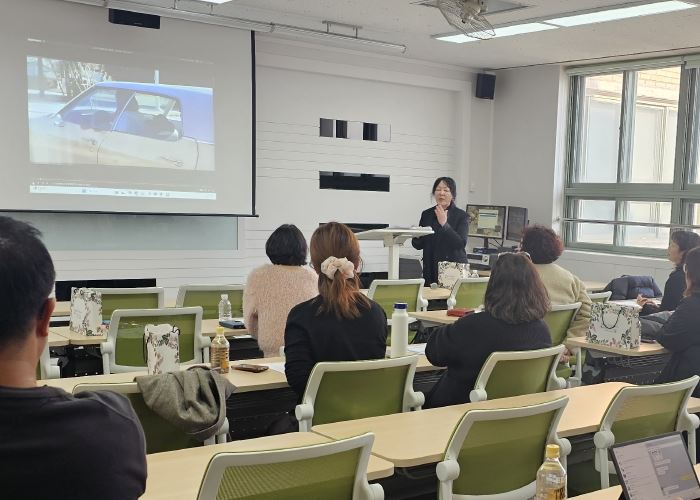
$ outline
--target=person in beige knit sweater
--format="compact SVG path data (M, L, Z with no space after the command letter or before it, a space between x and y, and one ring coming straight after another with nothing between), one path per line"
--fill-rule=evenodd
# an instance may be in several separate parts
M314 270L306 266L307 252L307 243L301 231L295 225L285 224L276 229L266 241L266 253L271 262L255 269L248 275L243 297L244 322L251 335L256 338L261 349L266 357L279 356L279 349L284 343L284 333L289 311L296 305L318 296L318 276Z
M567 333L567 337L576 337L585 336L589 328L592 303L586 292L585 284L569 271L554 263L563 252L564 246L560 237L551 229L543 226L535 225L525 229L521 242L521 251L529 253L546 288L553 306L580 302L581 306Z

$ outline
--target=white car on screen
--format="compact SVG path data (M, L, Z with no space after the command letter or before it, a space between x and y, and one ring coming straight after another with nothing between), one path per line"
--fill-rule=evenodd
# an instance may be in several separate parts
M94 165L167 168L172 169L214 171L213 92L210 88L110 81L96 84L73 99L56 113L30 120L30 162L37 164Z

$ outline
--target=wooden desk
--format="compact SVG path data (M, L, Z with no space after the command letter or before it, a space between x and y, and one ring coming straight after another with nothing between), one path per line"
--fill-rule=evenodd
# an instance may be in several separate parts
M407 313L412 317L424 322L426 326L434 326L438 325L451 324L457 321L460 317L448 316L446 310L437 310L435 311L411 312Z
M338 439L369 432L375 432L373 453L393 463L395 467L413 467L441 461L453 430L468 409L504 408L542 403L565 395L569 396L569 401L559 424L558 433L560 437L565 437L596 432L608 405L618 391L629 384L617 382L573 388L542 393L446 407L314 426L311 431L327 437ZM693 413L700 412L700 399L691 398L688 404L688 410ZM420 432L427 429L431 431Z
M289 387L285 374L271 369L258 373L249 372L231 369L226 377L236 388L236 393L271 390ZM132 382L136 376L147 375L147 370L143 371L105 375L96 375L47 380L42 380L39 385L47 385L53 387L59 387L72 394L75 386L79 384L120 383ZM264 358L239 361L232 361L231 366L243 363L258 364L283 362L284 358L276 357L274 358ZM420 355L416 372L434 371L443 369L431 365L425 356ZM186 370L189 366L183 365Z
M49 327L50 332L61 336L69 340L70 345L98 345L107 339L107 335L90 336L86 336L79 334L70 331L68 326L63 326L59 327ZM216 328L218 325L218 319L206 319L202 321L202 335L214 338L216 334ZM226 337L236 337L249 335L248 329L231 329L225 328L224 332Z
M584 336L579 338L570 338L565 341L565 344L570 350L584 348L617 355L620 356L639 357L653 355L666 354L670 352L658 343L647 343L641 342L638 348L634 349L626 349L598 344L589 342Z
M291 433L280 435L176 451L152 454L147 456L148 477L146 491L140 500L192 500L196 498L202 478L210 460L216 453L229 452L259 451L311 445L329 442L332 440L313 433ZM372 455L369 461L367 473L368 480L376 480L393 475L394 469L391 463Z
M65 337L56 333L50 331L48 337L48 343L49 347L61 347L69 345L69 340Z

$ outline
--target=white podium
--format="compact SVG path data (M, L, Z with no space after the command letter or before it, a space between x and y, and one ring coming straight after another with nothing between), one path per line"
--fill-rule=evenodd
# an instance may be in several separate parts
M361 232L356 234L357 240L379 240L384 242L384 247L389 248L389 256L388 279L399 279L399 249L408 239L433 234L432 228L420 228L393 228L377 229Z

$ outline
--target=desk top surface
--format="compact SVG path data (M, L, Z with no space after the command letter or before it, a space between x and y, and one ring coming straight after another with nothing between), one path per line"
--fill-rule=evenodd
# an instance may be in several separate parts
M48 343L49 347L60 347L69 345L71 341L64 336L59 334L52 331L49 331L48 339Z
M545 402L565 395L569 397L569 401L560 421L558 432L559 436L564 437L592 433L596 431L608 405L618 391L629 384L618 382L612 382L603 384L594 385L501 399L391 415L321 425L312 427L313 432L335 439L345 438L366 432L375 432L375 439L373 453L391 462L397 467L412 467L441 461L454 428L468 409L484 409L505 408ZM700 412L700 399L691 398L687 409L691 412ZM430 432L421 432L420 429L430 429Z
M589 342L584 336L579 338L573 338L565 340L565 345L570 348L576 347L599 351L613 354L617 354L621 356L637 357L664 354L670 352L658 343L647 343L641 342L638 348L634 349L625 349L617 347L601 345Z
M216 453L231 452L260 451L321 444L332 440L315 433L292 433L233 442L229 443L147 455L148 476L145 494L140 498L144 500L191 500L196 498L205 471L210 460ZM393 464L375 456L371 456L368 465L368 480L374 480L391 476L394 471Z
M421 320L434 323L443 324L451 324L457 321L459 317L452 316L448 316L446 310L435 310L433 311L426 311L408 312L409 316Z
M226 377L236 388L237 393L269 390L289 387L284 373L271 369L257 373L231 369ZM132 382L136 376L148 375L146 370L137 372L118 373L107 375L96 375L58 379L42 380L38 381L38 385L45 385L61 388L67 392L72 393L75 386L79 384L95 384ZM256 364L281 363L285 359L281 357L250 359L230 362L233 368L239 364ZM418 359L417 371L430 371L442 369L431 365L423 354ZM183 365L183 368L188 368L188 365Z
M70 331L68 326L61 326L59 327L53 326L49 328L50 332L56 334L69 340L69 343L73 345L96 345L105 341L107 337L106 335L87 336L75 333ZM218 325L218 319L202 319L202 334L213 338L216 334L216 328ZM225 328L224 331L226 337L236 337L249 335L248 329L231 329Z

